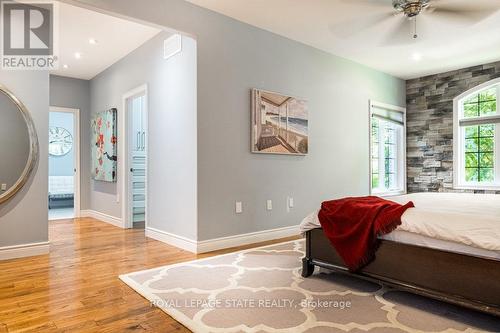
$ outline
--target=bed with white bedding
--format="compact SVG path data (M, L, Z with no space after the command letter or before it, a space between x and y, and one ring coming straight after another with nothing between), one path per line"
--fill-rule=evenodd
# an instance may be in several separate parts
M402 215L402 224L392 233L382 236L381 238L398 242L422 246L454 252L486 257L500 259L500 195L482 195L462 193L417 193L413 194L385 198L403 205L410 201L414 201L415 207L409 209ZM301 232L305 233L309 230L322 227L315 211L305 218L300 225Z
M394 231L382 237L382 243L377 254L377 259L359 274L375 277L381 280L391 280L396 285L401 284L426 295L473 307L477 309L500 315L500 215L500 195L486 195L459 193L418 193L385 198L403 204L412 200L416 207L408 209L402 216L402 224ZM328 242L322 239L322 232L317 232L321 228L316 211L303 220L300 227L307 239L306 256L304 260L304 276L310 274L314 265L330 268L341 268L341 262L335 254L328 254L328 251L335 252ZM485 274L495 276L496 283L494 287L479 281L471 281ZM413 282L411 274L421 274L424 269L436 271L435 276L429 275L424 279ZM481 284L487 291L476 296L473 290ZM446 281L436 275L446 276L454 287L447 289ZM395 271L393 267L386 267L392 263L402 266Z

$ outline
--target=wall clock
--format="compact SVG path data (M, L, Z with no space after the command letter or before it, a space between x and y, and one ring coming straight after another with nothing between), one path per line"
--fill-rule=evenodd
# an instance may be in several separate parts
M69 131L64 128L60 127L49 127L49 154L52 156L63 156L69 153L73 146L73 137Z

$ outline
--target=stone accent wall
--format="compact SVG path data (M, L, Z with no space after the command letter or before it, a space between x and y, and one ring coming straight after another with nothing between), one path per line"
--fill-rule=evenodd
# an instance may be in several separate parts
M476 86L496 78L500 77L500 62L477 66L420 78L407 81L407 172L408 192L448 192L453 191L453 99L464 92Z

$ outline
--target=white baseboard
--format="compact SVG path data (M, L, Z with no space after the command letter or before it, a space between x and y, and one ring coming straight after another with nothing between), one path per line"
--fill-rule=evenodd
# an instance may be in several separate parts
M197 241L149 227L146 228L146 237L151 238L188 251L194 253L204 253L229 248L247 245L267 241L300 235L299 226L290 226L292 227L287 227L237 235L202 241Z
M4 260L20 258L48 254L50 250L50 246L49 242L40 242L38 243L34 243L3 247L0 247L0 260Z
M121 218L116 217L92 210L81 210L80 213L80 217L90 217L101 221L121 228L125 228L124 224Z
M299 225L296 226L286 227L261 231L213 239L197 242L197 253L204 253L228 248L241 246L288 237L300 235Z
M147 237L157 240L193 253L197 253L197 242L193 240L189 239L185 237L173 234L150 227L146 227L145 233Z

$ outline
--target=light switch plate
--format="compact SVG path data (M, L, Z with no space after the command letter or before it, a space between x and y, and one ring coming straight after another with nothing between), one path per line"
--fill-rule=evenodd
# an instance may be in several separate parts
M1 184L1 191L6 191L7 189L7 184Z
M243 210L242 202L236 202L235 206L235 210L236 214L240 214L244 211Z
M294 199L291 197L287 197L286 200L286 211L289 213L294 206Z
M267 210L270 211L273 209L273 205L272 200L267 200Z

